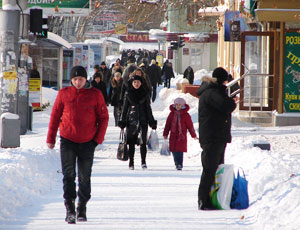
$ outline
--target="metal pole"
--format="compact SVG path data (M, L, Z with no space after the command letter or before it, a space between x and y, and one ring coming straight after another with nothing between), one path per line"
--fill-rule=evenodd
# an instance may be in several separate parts
M5 4L0 11L0 74L1 78L0 79L1 83L0 100L1 104L0 113L8 112L17 114L17 108L18 84L17 71L19 55L19 46L18 42L19 38L20 12L17 8L17 6L11 10L5 10Z
M279 44L280 49L279 60L279 76L278 99L278 113L281 114L283 113L283 91L284 73L284 50L285 34L284 32L285 24L284 22L280 22L280 40Z

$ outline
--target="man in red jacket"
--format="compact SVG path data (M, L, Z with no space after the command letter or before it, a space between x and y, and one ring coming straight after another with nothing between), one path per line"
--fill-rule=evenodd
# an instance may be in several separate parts
M86 221L86 205L91 196L91 187L90 180L95 148L99 144L103 142L107 127L109 118L107 108L102 94L98 89L91 87L87 79L87 73L84 67L80 66L76 66L71 69L70 76L72 86L66 87L59 91L52 109L47 138L47 144L50 149L54 149L58 127L60 132L60 150L63 178L64 201L67 213L65 220L69 223L76 223L75 200L78 193L79 199L77 209L77 221ZM76 161L78 169L78 191L76 195L76 185L75 181L76 175Z

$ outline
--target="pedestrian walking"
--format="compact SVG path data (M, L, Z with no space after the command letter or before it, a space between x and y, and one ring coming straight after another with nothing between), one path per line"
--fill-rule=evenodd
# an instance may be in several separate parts
M88 77L90 78L87 80L92 81L94 79L94 75L100 71L100 67L97 63L95 66L94 64L94 73L92 77ZM104 78L100 79L103 80L103 79Z
M185 69L183 78L185 78L190 82L188 83L192 85L194 81L194 72L191 66L189 66Z
M106 85L105 84L101 79L103 79L103 75L102 72L98 72L93 75L93 80L91 81L91 85L101 91L104 98L106 104L108 104L108 100L107 93Z
M138 68L130 75L132 76L137 75L143 78L143 82L146 83L142 85L149 94L150 98L151 97L152 89L152 87L149 77L142 68Z
M231 113L235 110L236 106L235 100L226 94L226 84L228 81L228 72L220 66L213 71L212 77L202 77L202 83L197 93L200 96L198 110L199 132L199 140L202 150L201 157L203 170L202 173L198 191L198 206L199 210L203 210L212 209L212 207L209 196L210 189L214 181L216 171L219 165L224 163L224 155L227 143L231 143Z
M110 72L109 68L107 68L106 64L103 60L103 62L101 62L100 69L101 73L102 71L103 77L102 81L105 83L106 87L107 88L109 84L109 82L111 78L111 70Z
M155 60L153 59L152 58L151 65L147 68L147 72L152 86L152 102L154 102L156 98L156 92L158 84L161 82L161 70L159 66L157 65Z
M134 170L134 163L135 145L140 145L141 162L141 166L143 169L147 169L146 158L147 152L147 148L146 144L147 140L148 124L154 131L157 127L157 121L153 118L152 110L150 104L150 98L148 93L142 85L145 84L144 80L141 76L135 75L129 80L128 84L129 88L125 98L124 97L124 102L119 122L118 121L118 126L122 129L126 128L126 132L125 132L127 144L129 145L129 169Z
M162 74L162 78L164 82L164 87L170 88L170 82L171 78L175 78L174 71L173 73L172 63L167 60L166 60L163 66L161 74Z
M170 105L170 112L166 121L163 133L164 139L167 139L170 132L169 144L169 148L173 155L175 165L177 170L182 170L183 166L183 153L187 151L187 130L194 139L198 139L194 129L192 120L190 115L188 112L190 108L183 98L178 97L174 100L174 104Z
M118 123L120 111L119 110L120 106L120 102L121 88L123 83L123 79L121 78L121 74L120 72L116 72L114 75L114 76L110 83L110 88L108 97L109 101L109 102L114 108L114 110L115 126L118 126Z
M97 145L103 142L108 124L109 117L105 101L100 91L90 86L90 84L87 80L87 73L84 67L80 66L74 66L70 72L70 77L72 86L66 87L59 91L52 109L47 138L47 145L50 149L54 149L58 127L60 132L60 152L63 177L63 191L64 202L66 209L66 216L65 221L69 223L76 223L76 213L77 215L77 221L87 221L86 212L86 205L91 196L91 184L90 180L94 156L94 152ZM77 162L78 180L78 191L76 191L76 164ZM76 212L75 209L75 200L77 196L79 198Z

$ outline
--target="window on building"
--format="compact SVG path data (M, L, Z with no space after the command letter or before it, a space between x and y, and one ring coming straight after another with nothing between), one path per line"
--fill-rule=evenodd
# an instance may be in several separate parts
M42 72L43 86L50 87L57 87L58 85L58 60L58 48L44 48L43 51L43 70Z
M194 65L201 65L201 55L203 51L199 48L192 48L191 51L191 64Z

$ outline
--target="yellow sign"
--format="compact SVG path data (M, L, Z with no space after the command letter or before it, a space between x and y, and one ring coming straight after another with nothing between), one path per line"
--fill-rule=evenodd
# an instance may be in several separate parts
M116 24L115 27L115 33L118 34L126 34L127 32L127 26L123 24Z
M13 80L17 78L17 72L11 71L7 72L4 72L3 74L3 78L7 80Z
M39 79L34 79L30 78L29 81L29 91L40 91L40 86L41 80Z
M156 61L157 61L159 66L162 67L163 65L163 55L159 54L156 56Z

